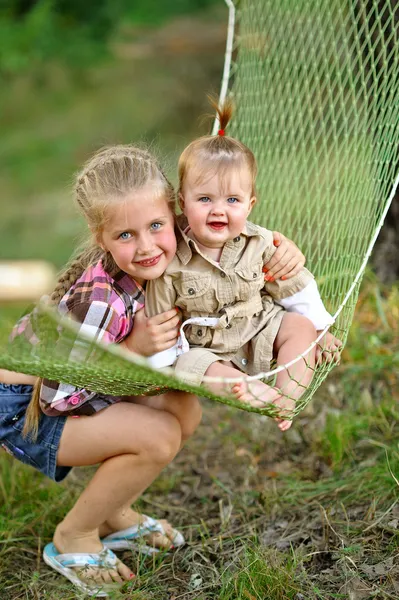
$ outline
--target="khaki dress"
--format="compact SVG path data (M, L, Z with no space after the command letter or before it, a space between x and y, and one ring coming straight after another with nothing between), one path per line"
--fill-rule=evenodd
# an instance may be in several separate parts
M268 262L276 250L273 244L272 232L254 224L248 222L240 236L228 241L223 248L219 263L202 254L194 240L188 238L184 231L187 224L185 217L180 216L177 234L177 253L161 278L147 282L145 305L146 315L153 316L177 306L181 309L184 320L194 317L218 317L217 327L189 324L184 331L190 346L190 351L178 357L174 366L177 375L184 380L199 384L209 366L216 361L230 361L244 373L252 375L269 370L273 354L273 345L285 311L274 302L299 292L309 284L313 277L304 267L297 276L285 281L265 282L262 270L264 264Z

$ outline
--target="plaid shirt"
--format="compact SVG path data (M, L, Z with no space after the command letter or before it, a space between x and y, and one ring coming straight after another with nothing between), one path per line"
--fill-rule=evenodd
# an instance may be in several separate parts
M100 260L96 265L88 267L60 301L58 309L61 314L71 316L81 324L80 330L96 340L106 344L121 342L132 330L135 312L144 306L144 290L123 271L106 272ZM40 402L43 412L50 416L57 416L61 414L92 414L111 404L120 401L118 397L99 394L67 384L44 379L41 389ZM31 314L27 314L19 321L12 332L12 337L23 334L34 344L35 336L30 321Z

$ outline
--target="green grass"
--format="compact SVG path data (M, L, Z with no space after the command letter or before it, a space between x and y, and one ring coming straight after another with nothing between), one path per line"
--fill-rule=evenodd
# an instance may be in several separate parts
M0 185L2 192L2 217L0 221L1 258L44 258L60 266L66 261L86 229L73 206L70 191L74 173L95 149L107 144L122 143L143 143L152 147L160 156L174 182L178 154L192 137L206 131L209 124L200 126L198 116L208 111L206 93L218 88L222 72L226 11L222 5L194 17L169 22L160 30L136 29L122 39L115 39L111 57L105 62L77 73L51 63L39 72L41 77L25 75L11 80L0 89L1 138L0 143Z
M333 373L304 412L299 415L288 435L282 436L272 421L207 402L202 427L179 456L154 483L137 505L148 514L165 515L184 531L189 544L174 555L146 559L134 553L122 553L122 557L139 575L134 584L113 596L119 600L167 600L171 598L191 600L326 600L353 597L363 589L370 597L394 599L397 592L395 559L399 551L398 519L399 513L398 385L388 366L380 370L379 376L360 379L349 361L360 352L359 344L380 331L381 320L374 308L370 287L376 282L369 276L363 284L358 311L342 366ZM74 589L43 564L40 557L43 545L49 541L56 525L76 499L94 469L76 469L62 485L56 485L4 454L0 458L2 475L0 487L0 526L4 536L0 544L0 597L5 600L33 597L65 600L76 598ZM391 355L397 348L396 299L397 288L387 289L380 287L382 306L387 316L390 332L385 339L384 355ZM380 345L366 353L369 366L379 361ZM373 576L370 568L377 565L378 576Z

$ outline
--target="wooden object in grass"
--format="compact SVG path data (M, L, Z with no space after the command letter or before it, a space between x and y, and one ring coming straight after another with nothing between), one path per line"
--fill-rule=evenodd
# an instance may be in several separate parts
M56 279L56 271L54 266L50 263L40 260L12 260L8 261L0 261L0 302L4 302L24 300L33 301L38 299L43 295L51 292Z

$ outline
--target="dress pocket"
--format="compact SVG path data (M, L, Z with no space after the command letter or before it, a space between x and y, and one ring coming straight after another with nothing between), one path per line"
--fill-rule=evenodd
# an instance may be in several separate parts
M202 314L208 314L214 310L214 306L216 302L216 296L211 284L212 278L210 274L205 274L194 277L192 276L184 276L175 284L177 292L179 296L177 304L179 306L185 310L190 314L194 312Z
M235 269L238 276L239 292L240 301L248 301L258 294L264 286L264 275L262 271L262 263L258 263L253 265L249 265L245 268Z

